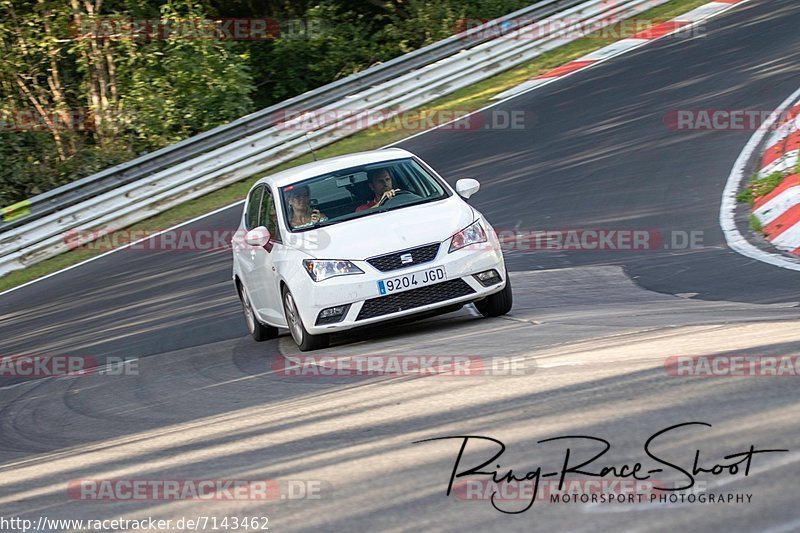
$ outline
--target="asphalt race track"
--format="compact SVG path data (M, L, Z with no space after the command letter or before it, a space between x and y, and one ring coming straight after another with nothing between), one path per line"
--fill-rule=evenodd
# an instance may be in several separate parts
M249 339L230 278L230 251L121 251L0 296L0 354L71 354L138 358L139 375L100 375L24 382L2 377L0 403L0 515L63 518L269 516L271 529L377 530L456 529L658 530L794 531L800 529L796 495L800 448L798 377L692 378L671 376L664 367L667 357L684 354L800 355L800 279L798 273L750 260L727 249L718 221L721 193L733 164L753 132L673 131L665 126L664 115L679 109L774 109L800 85L800 4L793 0L755 0L705 23L705 36L686 39L667 38L494 107L497 111L524 111L524 130L434 130L399 144L423 157L451 182L468 175L482 181L474 203L499 230L627 229L702 234L702 248L570 252L514 249L507 254L516 305L507 318L484 320L468 309L419 322L335 337L330 354L429 354L519 358L525 365L524 376L396 377L306 379L276 374L274 364L295 352L289 336L260 344ZM752 502L735 504L536 504L520 515L500 514L489 501L466 501L445 493L458 449L456 441L414 442L449 435L486 435L507 443L501 466L524 474L540 464L559 465L565 449L536 443L559 435L593 435L613 442L602 464L646 462L643 443L659 429L695 420L714 426L680 428L658 446L661 456L690 468L697 449L706 467L754 446L790 450L754 456L749 475L704 476L708 492L752 493ZM292 501L139 502L71 500L66 489L72 479L284 479L320 481L322 497ZM193 223L188 229L235 229L242 209L238 205ZM505 509L521 509L526 501L512 501Z

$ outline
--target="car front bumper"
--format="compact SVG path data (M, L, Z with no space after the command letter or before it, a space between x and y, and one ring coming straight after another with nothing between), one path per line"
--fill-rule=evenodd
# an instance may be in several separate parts
M446 307L455 304L476 301L504 289L506 282L506 274L502 253L495 239L491 237L490 242L468 246L448 254L449 241L441 244L435 260L386 272L381 272L365 261L353 261L365 274L338 276L316 283L305 273L296 277L290 287L299 306L299 312L308 333L319 334L341 331ZM383 295L379 291L377 282L415 273L421 273L437 267L445 268L446 279L438 283ZM349 304L349 308L340 322L317 324L321 310ZM485 287L474 275L492 269L498 272L500 280Z

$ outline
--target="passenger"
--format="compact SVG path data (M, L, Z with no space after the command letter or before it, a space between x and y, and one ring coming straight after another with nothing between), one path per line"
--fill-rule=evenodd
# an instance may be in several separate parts
M310 194L308 186L299 186L293 188L286 192L286 196L290 209L290 224L293 229L310 226L328 218L325 214L316 209L311 209L310 204Z

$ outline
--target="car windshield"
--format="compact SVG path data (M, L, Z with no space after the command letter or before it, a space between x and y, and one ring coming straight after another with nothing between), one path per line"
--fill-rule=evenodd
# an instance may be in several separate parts
M294 231L301 231L378 213L445 198L448 194L443 185L414 159L410 158L349 168L313 178L281 188L283 210L287 226Z

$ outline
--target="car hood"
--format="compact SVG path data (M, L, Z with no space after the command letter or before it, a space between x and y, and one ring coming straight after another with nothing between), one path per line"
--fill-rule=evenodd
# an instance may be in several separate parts
M318 259L334 259L363 260L367 258L430 243L444 241L474 221L477 216L473 209L459 198L454 195L446 199L425 204L392 210L338 223L315 230L294 234L298 238L294 247Z

